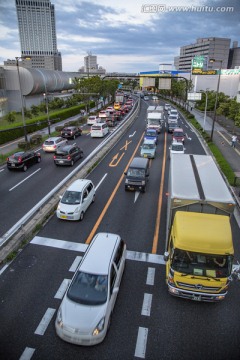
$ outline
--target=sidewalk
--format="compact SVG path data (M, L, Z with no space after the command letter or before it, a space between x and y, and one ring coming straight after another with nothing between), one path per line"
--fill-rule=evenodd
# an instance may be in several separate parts
M231 139L232 135L223 127L216 122L215 121L213 137L213 142L218 148L221 152L224 157L227 161L236 175L236 176L240 177L240 144L238 141L235 149L231 145ZM205 125L204 122L204 113L198 110L193 108L190 112L195 116L195 118L202 127L206 129L204 130L210 134L211 134L213 119L207 116L205 120ZM236 202L240 208L240 186L235 187L231 187L234 194Z

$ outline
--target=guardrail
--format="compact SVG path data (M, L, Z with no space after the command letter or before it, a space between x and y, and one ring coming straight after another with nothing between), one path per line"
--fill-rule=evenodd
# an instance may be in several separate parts
M131 124L135 118L139 111L140 107L140 100L138 99L134 106L132 111L123 121L116 130L101 142L87 158L83 160L79 166L78 166L67 176L53 189L27 213L12 227L0 238L0 251L18 231L23 229L24 225L33 218L36 213L40 211L45 204L72 178L81 170L88 164L94 159L94 163L100 159L104 157L111 147L116 144L116 137L120 138ZM104 153L100 152L104 149L105 149ZM48 216L44 212L44 217ZM110 143L114 138L114 142ZM108 143L109 147L105 147ZM37 223L34 224L36 227Z

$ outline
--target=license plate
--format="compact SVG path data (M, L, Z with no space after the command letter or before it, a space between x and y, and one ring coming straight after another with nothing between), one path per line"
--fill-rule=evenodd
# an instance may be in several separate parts
M147 156L148 155L144 154L144 158L147 158Z
M60 215L60 218L65 219L67 219L67 216L65 215Z
M59 163L63 163L63 160L59 160Z
M199 295L199 296L193 295L192 299L195 301L201 301L201 295Z
M13 163L12 162L11 167L15 167L15 164Z

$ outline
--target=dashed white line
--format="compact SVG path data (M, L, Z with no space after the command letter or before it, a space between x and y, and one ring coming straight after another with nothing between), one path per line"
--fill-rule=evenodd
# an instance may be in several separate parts
M134 356L137 357L141 358L145 358L146 348L148 334L148 330L147 328L139 327L138 332L137 342L135 350L135 352Z
M154 285L155 275L155 268L149 267L148 270L146 284L149 285Z
M57 292L54 297L54 298L58 299L62 299L70 282L72 280L68 279L64 279Z
M71 272L75 272L82 258L82 256L77 256L74 261L69 270Z
M28 176L23 180L10 189L8 190L11 191L20 185L34 175L39 171L42 169L40 168L38 169L34 172Z
M44 335L45 332L56 310L57 309L48 308L43 317L37 328L34 333L34 334L39 335Z
M33 348L26 347L19 360L30 360L33 355L35 351L35 349Z
M104 180L108 174L106 173L97 185L96 184L95 190L99 189L98 188Z
M150 316L152 300L152 294L148 294L146 293L145 292L144 297L142 308L141 315L148 316Z

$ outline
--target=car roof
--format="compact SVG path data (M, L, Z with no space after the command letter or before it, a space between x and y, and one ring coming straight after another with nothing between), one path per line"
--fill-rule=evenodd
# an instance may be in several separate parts
M174 132L183 132L183 129L181 128L176 128L175 127Z
M72 147L76 147L77 146L75 142L74 144L70 144L59 147L56 152L67 151L71 149Z
M143 144L155 144L155 140L149 139L145 139Z
M45 140L46 141L54 141L58 139L62 139L62 137L51 137Z
M157 133L157 130L152 128L147 128L146 130L146 134L148 132L152 132Z
M89 183L91 182L90 180L86 179L78 179L74 181L67 189L67 191L77 191L81 192L84 187Z
M99 233L95 235L95 236L89 246L79 267L79 270L85 272L94 274L98 274L107 275L109 272L109 264L111 259L113 255L114 250L120 240L120 236L116 234L106 233Z

